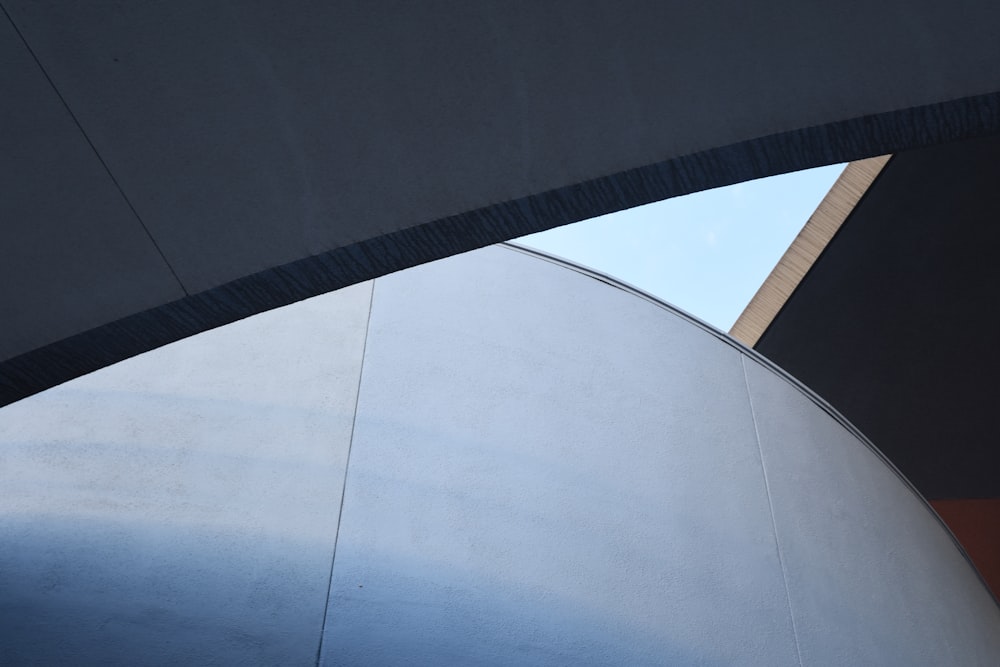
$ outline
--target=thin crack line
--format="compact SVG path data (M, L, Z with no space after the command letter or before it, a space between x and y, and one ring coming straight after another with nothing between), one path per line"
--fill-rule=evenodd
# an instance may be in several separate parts
M374 296L375 280L372 280L369 301L359 372L347 454L345 462L341 496L330 568L329 572L326 597L315 664L319 666L321 661L332 586L332 578L342 518L351 453L353 448L353 441L363 376Z
M49 74L4 5L0 2L0 8L27 51L43 75L94 154L139 224L175 280L186 296L191 296L166 256L132 203L91 139L57 87Z
M746 389L753 422L755 436L771 521L772 527L772 532L778 560L782 575L787 607L795 644L799 667L803 667L801 650L796 623L790 596L787 572L780 546L777 529L771 492L764 462L760 434L746 367L746 355L740 355Z

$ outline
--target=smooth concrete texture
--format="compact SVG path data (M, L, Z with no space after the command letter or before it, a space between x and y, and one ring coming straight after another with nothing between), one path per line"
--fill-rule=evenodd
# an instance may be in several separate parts
M999 665L1000 611L953 540L919 496L849 427L787 378L723 335L614 280L506 245L461 255L267 314L121 364L0 410L0 661L31 664L574 665Z
M796 664L794 644L738 351L673 313L555 264L506 248L489 248L377 280L322 658L325 664L435 664Z
M3 0L0 9L2 51L13 63L3 102L3 139L25 150L0 152L5 196L16 200L0 255L0 307L13 313L0 333L0 405L173 340L277 306L440 257L647 202L762 176L1000 131L1000 4L986 0L806 3L798 1L632 2L416 3L247 0L147 2ZM35 114L41 89L48 114Z
M315 661L325 605L371 296L370 282L235 324L121 363L0 411L0 664L310 664Z
M635 293L510 248L491 248L377 280L322 654L323 664L614 664L809 665L818 664L993 665L1000 657L1000 619L996 605L952 539L919 497L857 436L789 381L744 359L739 348L686 318ZM806 440L801 433L820 424L825 430Z
M1000 657L1000 608L928 505L919 498L881 458L799 390L752 360L747 360L747 374L774 513L776 531L788 580L789 600L795 621L803 665L995 665Z

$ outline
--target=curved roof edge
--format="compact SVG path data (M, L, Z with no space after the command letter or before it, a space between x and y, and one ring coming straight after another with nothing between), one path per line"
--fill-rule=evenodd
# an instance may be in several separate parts
M916 487L886 455L860 430L848 419L822 397L782 368L742 341L720 330L689 313L639 288L604 273L566 259L514 243L502 243L503 247L541 259L588 277L647 301L678 316L716 338L785 381L833 419L873 453L914 495L949 536L955 546L975 573L984 588L991 596L995 604L1000 608L1000 602L966 550L951 529Z
M0 406L157 347L274 308L423 263L553 227L684 194L786 172L891 153L905 149L1000 132L1000 93L989 93L775 134L681 157L435 220L279 266L113 321L0 362Z

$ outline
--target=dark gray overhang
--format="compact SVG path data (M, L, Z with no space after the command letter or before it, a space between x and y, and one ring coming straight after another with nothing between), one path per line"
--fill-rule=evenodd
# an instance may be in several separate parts
M744 180L1000 131L1000 3L982 1L889 3L716 2L382 3L277 2L59 3L5 0L0 5L0 175L4 187L0 203L0 405L143 351L249 315L402 268L539 230L656 200Z
M1000 423L997 408L1000 378L1000 347L998 341L997 289L1000 284L1000 138L993 137L907 151L893 156L755 345L756 349L821 395L871 439L929 500L1000 497Z

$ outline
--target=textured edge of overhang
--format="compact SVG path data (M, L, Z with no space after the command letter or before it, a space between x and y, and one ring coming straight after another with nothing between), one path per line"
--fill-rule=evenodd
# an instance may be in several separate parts
M750 347L754 346L777 315L833 237L889 161L890 154L849 163L795 238L729 331L729 335Z
M688 193L797 170L882 155L909 148L1000 133L1000 91L933 104L854 118L829 124L784 132L680 157L435 220L276 267L120 319L0 362L0 407L157 347L249 316L396 271L557 226Z

